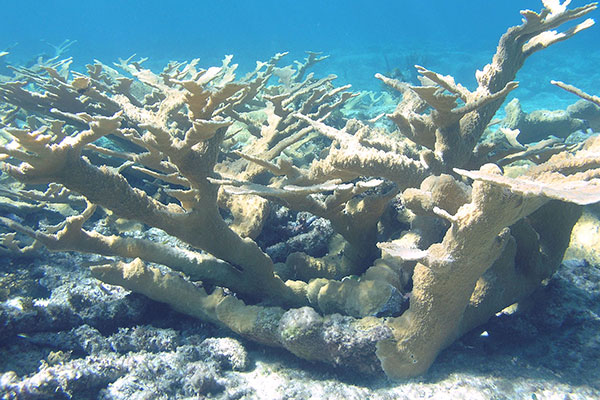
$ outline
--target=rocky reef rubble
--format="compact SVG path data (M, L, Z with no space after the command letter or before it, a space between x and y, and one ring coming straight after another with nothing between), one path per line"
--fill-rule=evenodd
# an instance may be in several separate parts
M201 396L217 399L347 398L400 399L427 396L440 399L449 396L467 399L491 398L520 399L535 395L539 398L592 398L600 396L600 383L597 376L600 342L597 317L600 292L600 267L579 261L566 261L553 278L533 295L533 299L517 313L506 312L498 315L442 352L430 370L421 378L394 384L375 376L366 377L349 370L331 371L318 364L298 361L283 352L267 351L247 341L227 336L210 326L172 312L165 307L134 294L125 295L118 287L107 287L101 292L90 291L85 307L70 312L83 316L94 308L96 318L74 320L65 313L54 313L52 328L32 323L19 325L19 335L1 334L5 339L0 349L0 392L5 399L66 399L197 398ZM45 262L36 266L47 275L60 275L64 280L44 280L42 284L49 292L65 293L63 285L75 292L88 292L86 270L70 265L70 260L59 254L46 254L36 258ZM70 298L52 294L49 301L35 293L29 293L37 307L71 310ZM140 311L118 325L113 324L111 308L125 309L131 307ZM28 310L0 312L0 325L14 326ZM19 266L3 266L2 270L25 271L29 266L24 264ZM112 302L106 299L112 291ZM3 302L3 311L9 304Z

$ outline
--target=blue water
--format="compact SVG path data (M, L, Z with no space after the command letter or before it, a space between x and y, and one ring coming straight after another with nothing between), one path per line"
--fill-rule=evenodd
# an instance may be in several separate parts
M163 1L157 0L123 1L25 0L2 2L3 22L0 26L0 49L11 48L6 61L15 64L24 64L41 54L54 54L50 44L57 45L66 39L77 40L66 55L74 57L74 66L79 69L96 59L109 63L134 54L149 58L147 66L157 70L169 60L187 60L199 57L203 66L218 65L225 54L234 54L241 71L253 70L256 60L266 60L277 52L290 51L286 63L303 58L305 50L320 51L333 56L314 70L321 74L336 73L340 77L339 84L352 83L356 90L380 88L373 76L376 72L386 73L393 68L407 68L416 60L437 71L454 76L468 87L474 87L474 71L489 62L501 34L509 27L520 23L519 10L527 8L538 11L542 5L540 0L479 0L361 1L357 0L303 1L278 0L250 1L234 0L212 1ZM532 96L546 91L555 92L558 99L567 97L554 88L546 88L550 79L586 81L583 86L588 91L598 93L600 79L585 76L597 72L600 28L595 27L534 57L526 65L523 74L530 75L529 83L523 82L522 96ZM574 0L571 7L583 5L587 2Z

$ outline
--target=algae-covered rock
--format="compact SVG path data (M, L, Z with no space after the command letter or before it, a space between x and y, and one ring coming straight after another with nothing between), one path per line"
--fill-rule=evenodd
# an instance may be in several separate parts
M600 209L596 206L590 206L585 209L582 215L573 228L569 247L566 251L564 257L566 260L571 259L582 259L594 265L600 265L600 254L597 249L600 249Z
M566 138L575 131L588 129L590 126L586 119L582 119L582 113L573 113L566 110L537 110L527 113L523 111L519 100L515 98L505 106L505 110L506 116L502 123L505 128L512 129L518 129L520 133L516 139L522 144L541 141L551 135L560 138Z

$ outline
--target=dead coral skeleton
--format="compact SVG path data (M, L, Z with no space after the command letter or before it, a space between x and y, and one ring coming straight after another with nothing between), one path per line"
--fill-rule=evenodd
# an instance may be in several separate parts
M238 81L231 56L219 67L200 69L197 61L170 64L159 74L143 67L143 61L121 60L114 68L97 62L83 74L46 65L41 70L17 69L14 79L0 84L0 99L11 107L2 113L3 135L10 140L0 147L3 172L25 185L3 184L3 202L18 201L41 207L60 203L77 212L50 226L26 226L17 218L0 217L0 221L10 232L2 236L5 249L24 253L41 244L53 251L80 251L123 259L92 268L93 276L171 305L176 310L222 326L264 344L283 347L300 357L353 368L366 373L382 371L395 379L423 374L443 348L505 307L523 299L557 269L581 205L600 201L600 159L597 138L572 148L559 147L534 160L539 163L517 178L505 177L498 166L545 152L518 144L515 131L504 131L511 150L495 158L489 154L496 148L477 145L508 93L517 87L515 75L529 55L592 26L591 18L558 33L563 24L580 19L596 8L595 3L568 10L568 2L545 1L542 12L522 11L523 23L504 33L492 62L476 73L478 86L473 92L448 77L418 66L422 86L412 86L377 74L378 78L404 95L394 112L388 116L399 128L393 133L357 120L345 120L339 110L354 96L348 86L334 87L335 75L317 79L306 70L325 58L310 52L305 62L283 68L276 66L286 54L278 54ZM343 242L322 259L292 253L284 265L275 265L252 239L259 235L272 202L330 220ZM90 227L102 208L109 224L119 217L160 229L180 241L175 245L98 232ZM380 236L389 204L400 193L412 228L396 238ZM33 241L21 243L16 233ZM49 185L46 191L32 185ZM168 271L149 264L162 264Z

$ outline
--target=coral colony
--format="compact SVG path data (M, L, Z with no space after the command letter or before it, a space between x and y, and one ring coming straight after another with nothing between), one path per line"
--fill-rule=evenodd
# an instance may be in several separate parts
M69 60L50 59L28 68L13 67L14 76L0 83L2 195L15 206L12 218L2 217L4 252L27 254L44 247L53 251L74 251L102 255L105 263L91 267L93 277L168 304L179 312L216 324L264 345L282 347L301 358L401 379L425 373L443 348L499 311L525 298L557 270L582 206L600 201L600 137L573 144L558 140L532 143L520 139L518 129L487 130L507 95L518 86L515 75L530 55L592 26L594 20L582 18L596 8L596 2L570 10L558 1L544 0L542 12L522 11L523 22L502 35L492 62L476 73L478 86L472 92L451 78L417 65L421 84L414 86L379 74L375 76L398 93L398 104L393 113L368 120L347 119L340 110L351 108L356 97L347 86L335 87L333 75L318 79L306 71L323 57L311 52L303 63L278 68L284 54L277 54L240 80L228 56L220 67L198 69L198 61L169 64L158 74L144 67L142 61L122 60L113 67L96 62L84 74L69 70ZM292 252L277 261L257 244L268 216L281 207L306 215L289 229L292 236L326 220L333 232L325 255ZM138 222L144 231L153 227L171 236L168 243L126 233L122 221ZM26 212L62 215L57 224L32 223ZM600 100L558 81L559 86L599 104Z

